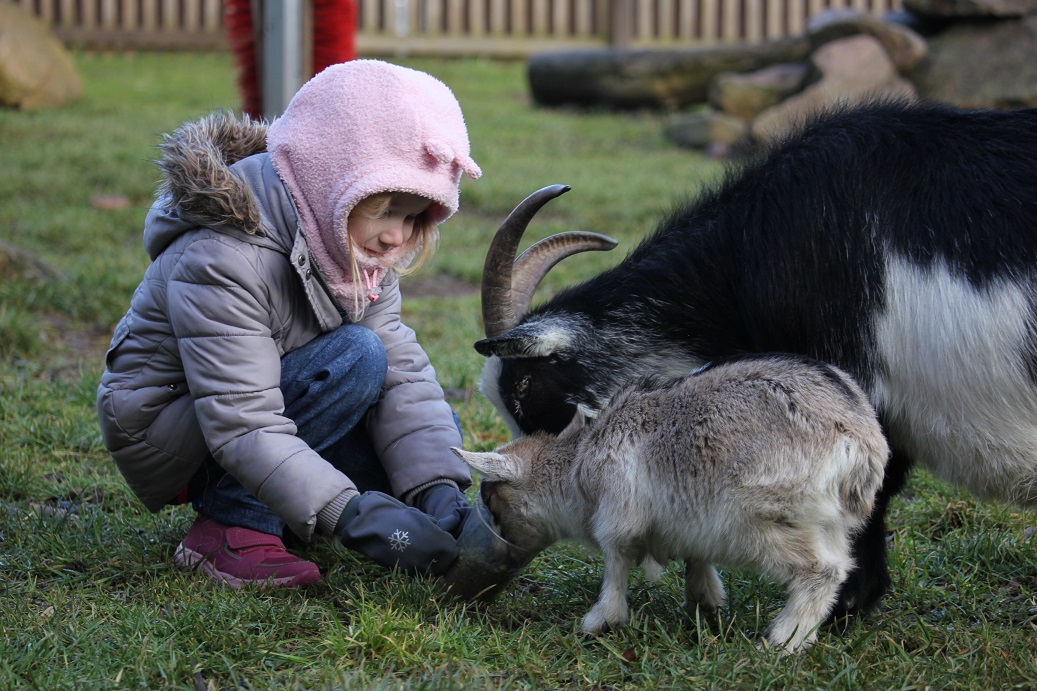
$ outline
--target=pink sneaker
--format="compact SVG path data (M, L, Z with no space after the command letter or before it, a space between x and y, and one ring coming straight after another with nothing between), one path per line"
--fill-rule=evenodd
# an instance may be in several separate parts
M318 566L288 553L281 539L277 536L241 527L230 527L199 513L194 523L174 554L174 561L184 569L199 569L217 581L238 589L249 583L260 587L271 586L297 586L311 583L321 579Z

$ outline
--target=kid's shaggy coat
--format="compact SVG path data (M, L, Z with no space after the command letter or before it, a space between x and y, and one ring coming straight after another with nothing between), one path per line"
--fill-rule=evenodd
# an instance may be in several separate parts
M144 240L152 262L113 338L97 399L103 438L129 485L150 511L158 511L178 494L209 453L304 540L312 536L318 512L354 484L295 436L296 425L283 415L284 402L279 386L281 356L343 323L343 318L310 264L310 255L293 202L266 152L266 125L215 115L181 127L164 144L165 191L180 204L167 212L168 198L160 198L147 216ZM427 357L411 330L400 322L399 278L390 270L380 283L381 295L356 322L379 334L389 361L381 398L367 418L367 429L398 497L433 480L450 479L463 488L470 484L470 472L449 450L461 442L453 417Z

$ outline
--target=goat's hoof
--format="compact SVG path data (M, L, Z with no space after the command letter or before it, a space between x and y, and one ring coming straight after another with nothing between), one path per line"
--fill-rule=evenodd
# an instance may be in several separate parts
M721 608L711 603L702 601L685 601L682 605L683 609L693 618L697 615L703 618L710 618Z
M629 616L627 612L617 616L610 616L594 608L584 617L581 623L581 628L583 632L589 635L596 635L614 629L621 628L627 624L629 620Z

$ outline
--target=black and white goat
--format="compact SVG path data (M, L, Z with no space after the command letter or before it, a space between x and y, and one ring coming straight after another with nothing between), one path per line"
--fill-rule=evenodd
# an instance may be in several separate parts
M563 235L541 241L514 260L523 230L540 207L569 188L555 185L530 196L503 223L487 257L482 296L486 338L475 345L488 359L480 386L518 435L539 430L558 432L572 419L578 404L600 410L625 383L650 375L674 376L716 359L743 353L778 351L800 353L840 366L859 381L878 411L893 452L871 520L855 541L857 568L843 586L834 614L857 613L873 608L888 588L884 516L889 498L900 491L914 462L982 497L1037 507L1037 109L1010 112L960 111L941 107L878 104L828 115L671 214L622 263L527 312L534 289L553 264L576 251L611 248L613 240L591 234Z

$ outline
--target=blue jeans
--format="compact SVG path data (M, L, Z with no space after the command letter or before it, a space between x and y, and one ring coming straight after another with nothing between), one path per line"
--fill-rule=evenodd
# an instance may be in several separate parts
M376 490L392 494L390 483L363 425L365 414L377 402L386 373L387 361L383 344L373 332L362 326L348 324L321 335L282 358L280 387L285 401L285 416L293 420L298 428L297 436L354 482L360 491ZM285 524L273 511L254 497L210 456L190 482L189 493L194 509L220 522L281 536Z

